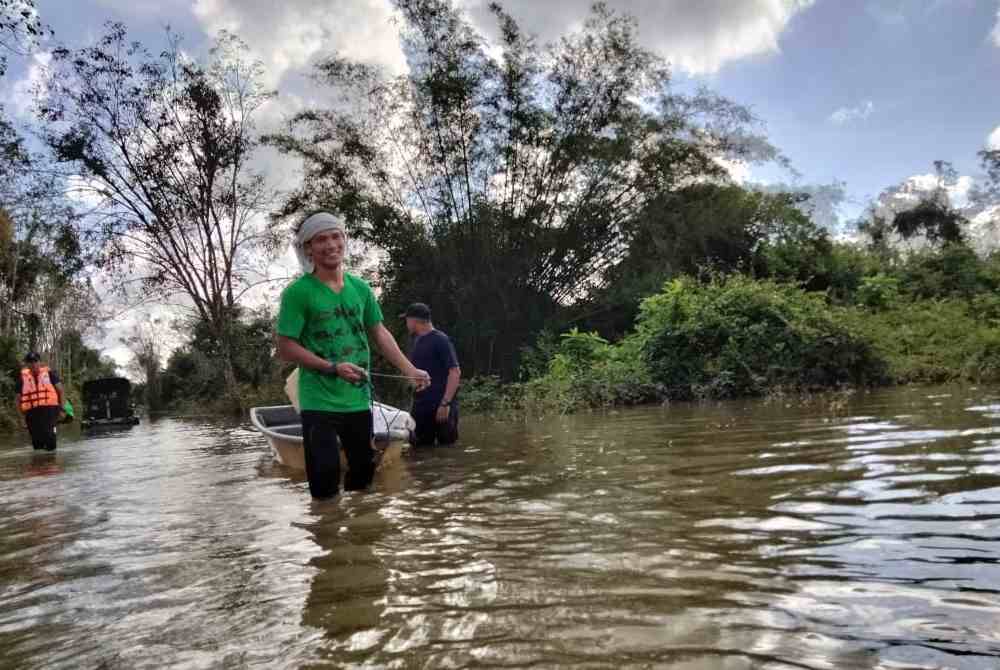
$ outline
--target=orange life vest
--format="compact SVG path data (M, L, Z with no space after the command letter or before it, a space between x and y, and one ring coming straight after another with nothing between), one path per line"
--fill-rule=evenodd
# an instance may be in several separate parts
M22 385L20 399L20 408L23 412L37 407L48 406L59 406L58 394L50 379L49 368L45 366L40 366L37 382L29 367L21 370Z

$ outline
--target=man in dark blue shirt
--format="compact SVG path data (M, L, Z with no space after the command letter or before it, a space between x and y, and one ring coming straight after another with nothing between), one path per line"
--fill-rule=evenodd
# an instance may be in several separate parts
M457 440L459 411L456 396L460 381L461 373L454 347L446 334L434 328L429 307L422 303L414 303L401 315L406 321L407 329L413 338L409 357L414 366L428 372L431 378L430 386L415 394L411 412L417 426L412 441L415 446L439 444L448 446Z

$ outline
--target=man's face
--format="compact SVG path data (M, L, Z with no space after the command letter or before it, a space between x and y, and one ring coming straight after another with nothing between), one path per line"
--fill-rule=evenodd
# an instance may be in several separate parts
M414 335L418 333L419 325L421 321L415 318L411 317L406 317L405 320L407 330L410 335Z
M304 247L307 256L317 269L335 269L343 263L346 246L346 238L343 232L335 229L321 232L314 236Z
M35 375L39 372L41 365L40 361L33 361L28 363L29 368Z

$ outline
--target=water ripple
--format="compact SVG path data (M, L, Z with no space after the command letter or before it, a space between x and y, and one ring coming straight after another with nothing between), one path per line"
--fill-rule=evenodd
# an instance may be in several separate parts
M56 457L34 456L22 445L0 449L0 658L5 666L66 668L259 667L454 668L474 666L732 668L992 668L1000 665L1000 449L999 405L987 389L901 390L859 395L845 411L814 403L715 403L504 423L466 420L460 447L415 452L368 494L348 494L333 502L311 503L302 477L271 463L261 438L246 426L208 420L160 420L125 431L64 440Z

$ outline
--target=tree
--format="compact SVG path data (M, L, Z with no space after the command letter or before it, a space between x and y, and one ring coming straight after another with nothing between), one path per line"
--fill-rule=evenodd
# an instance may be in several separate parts
M131 334L120 340L131 351L132 357L128 365L129 372L137 376L143 388L144 401L147 407L152 410L161 409L163 405L162 382L162 352L158 332L163 327L157 318L137 323Z
M39 39L47 34L51 35L51 30L42 24L38 16L34 0L0 0L0 76L5 75L7 63L6 53L24 54Z
M682 275L698 275L707 270L723 274L740 271L804 284L808 288L825 288L823 260L830 254L831 244L825 231L814 224L801 210L803 196L789 193L770 193L729 184L699 183L663 195L647 208L632 230L624 258L607 274L608 281L578 306L576 322L587 328L593 328L609 337L619 337L632 328L642 299L659 292L666 281Z
M948 190L957 186L958 173L948 161L936 160L933 164L934 170L933 183L930 188L912 179L899 186L888 189L880 195L878 203L872 208L872 222L862 226L862 232L869 232L873 242L884 240L886 232L894 233L898 240L907 241L914 239L923 240L933 245L961 243L965 241L964 229L968 222L963 215L952 206ZM884 219L884 223L878 224L876 217Z
M628 233L645 210L665 194L701 179L726 177L717 158L775 157L774 149L747 130L753 119L745 109L708 92L686 97L671 92L669 70L662 59L638 45L635 21L597 4L582 29L543 49L495 2L490 8L500 27L499 56L491 56L485 41L448 0L399 0L404 50L411 66L407 74L391 79L374 67L332 56L318 65L316 79L343 95L342 105L303 112L291 120L289 132L267 138L282 151L305 160L305 180L289 197L281 214L293 219L322 206L346 216L354 238L386 252L377 277L390 308L417 298L430 303L456 340L464 368L475 374L514 372L518 350L548 321L603 281L627 249Z
M922 235L932 244L962 243L966 240L962 229L968 222L964 216L945 203L937 202L933 200L924 200L911 209L906 210L895 215L892 222L892 229L904 239L910 239L918 235Z
M266 253L274 248L274 240L260 216L270 197L262 176L252 171L249 163L257 144L254 120L258 111L273 95L261 87L261 63L247 60L246 46L231 34L222 32L205 66L182 57L177 37L169 36L167 50L154 58L139 43L129 41L122 24L109 24L105 35L93 45L77 50L59 49L54 52L52 71L39 102L41 118L47 123L43 136L58 161L77 171L81 191L101 202L89 216L91 228L102 243L100 266L122 277L137 276L141 294L163 299L175 294L185 297L196 315L210 325L223 345L221 352L227 394L238 404L235 372L226 327L228 317L242 296L257 283Z

